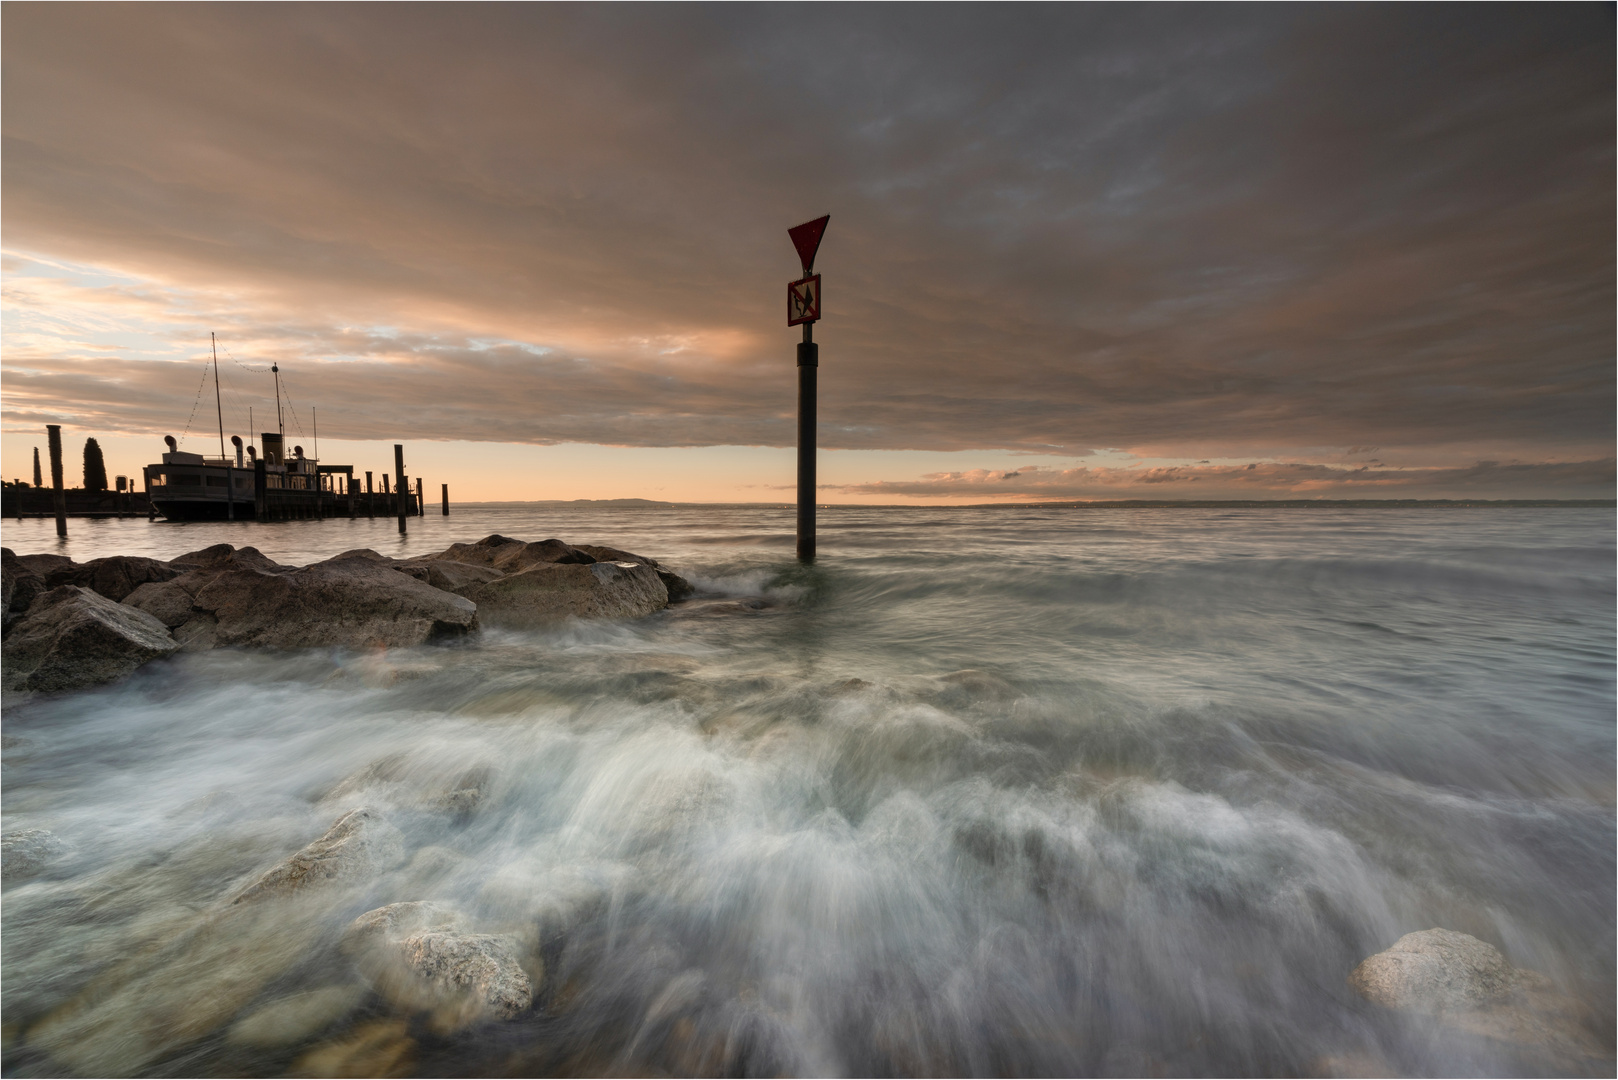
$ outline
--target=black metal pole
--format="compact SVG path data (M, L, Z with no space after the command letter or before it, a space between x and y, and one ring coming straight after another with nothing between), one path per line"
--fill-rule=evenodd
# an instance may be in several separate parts
M66 511L60 425L47 425L48 438L53 490L52 499L55 516L57 536L67 537Z
M816 528L815 515L818 346L812 341L812 323L804 323L803 342L798 345L797 362L799 390L798 411L798 449L797 556L800 561L812 563L816 552Z
M398 532L402 534L406 533L406 488L404 472L403 449L402 444L395 444L395 499L397 516Z

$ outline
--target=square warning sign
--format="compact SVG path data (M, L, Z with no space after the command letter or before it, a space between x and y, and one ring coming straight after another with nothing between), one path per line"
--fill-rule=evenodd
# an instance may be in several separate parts
M817 321L820 317L821 309L821 275L815 274L789 284L788 317L788 326Z

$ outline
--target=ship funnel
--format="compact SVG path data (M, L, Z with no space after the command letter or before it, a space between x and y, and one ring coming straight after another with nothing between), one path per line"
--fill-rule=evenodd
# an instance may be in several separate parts
M232 435L231 441L235 449L236 467L243 467L243 442L240 436Z
M255 447L249 444L246 448L246 453L249 460L257 462L257 452Z
M170 436L164 436L164 440L170 452L177 452L177 443L174 437Z

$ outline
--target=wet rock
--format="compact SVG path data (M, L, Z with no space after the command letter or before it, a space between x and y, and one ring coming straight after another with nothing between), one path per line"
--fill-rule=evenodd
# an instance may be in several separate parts
M1386 950L1364 960L1349 976L1349 984L1369 1001L1389 1008L1431 1012L1472 1009L1510 993L1516 984L1514 970L1494 946L1465 934L1437 928L1405 935Z
M338 647L355 649L411 646L476 630L477 607L464 599L411 578L374 553L358 551L292 571L202 568L160 585L146 585L131 594L128 604L152 613L197 647L254 646L280 649Z
M366 990L362 985L353 984L323 987L281 998L255 1010L233 1024L226 1034L226 1041L233 1044L257 1048L288 1046L303 1042L343 1019L365 998Z
M362 880L398 864L403 858L402 834L376 811L369 808L358 808L342 816L323 836L307 845L264 874L234 898L233 903L238 904L271 896L284 896L322 884Z
M456 926L462 919L454 909L430 902L413 901L395 903L369 911L357 917L344 932L340 948L346 953L362 957L377 947L426 929Z
M216 909L203 914L162 943L101 972L77 997L48 1015L24 1034L27 1047L50 1055L54 1074L101 1076L142 1075L150 1065L219 1030L304 957L318 941L322 931L319 908L300 899Z
M530 1008L534 984L520 959L515 942L506 936L462 932L458 927L459 917L453 910L426 901L391 904L359 916L343 935L342 950L355 958L360 970L384 996L401 1008L431 1011L439 1030L453 1030L485 1019L511 1019Z
M409 1075L415 1058L415 1041L408 1036L408 1026L403 1020L369 1022L358 1026L341 1036L309 1051L296 1060L289 1071L289 1075L299 1077L396 1077Z
M485 624L512 627L534 627L556 622L568 617L591 618L633 618L651 614L667 606L668 592L654 569L646 564L622 562L596 562L588 564L566 563L542 563L506 576L459 590L460 595L474 602Z
M47 830L31 829L22 830L0 837L0 880L10 881L19 880L36 875L51 861L66 852L68 846Z
M405 937L399 944L400 954L411 972L438 998L451 1005L459 1020L489 1017L509 1020L530 1008L534 988L508 938L484 934L467 934L445 929L430 929Z
M8 632L12 624L23 615L36 597L47 590L45 573L17 555L10 548L0 548L0 632Z
M107 682L125 677L146 662L173 654L179 646L162 622L147 613L113 601L81 586L65 585L37 596L26 615L14 624L3 645L4 685L7 689L54 692Z
M657 560L611 547L596 545L576 545L577 550L587 553L598 561L617 562L634 562L643 563L654 568L665 585L670 603L694 595L694 587L684 578L663 567Z
M471 544L456 543L439 553L424 558L431 561L444 560L495 569L505 574L514 573L535 565L550 564L588 564L596 561L591 555L558 539L527 542L494 534Z

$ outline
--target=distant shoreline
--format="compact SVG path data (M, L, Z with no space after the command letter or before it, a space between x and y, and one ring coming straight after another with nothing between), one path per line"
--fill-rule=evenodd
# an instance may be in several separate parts
M1019 510L1024 509L1266 509L1273 508L1396 509L1451 508L1618 508L1618 499L1572 500L1402 499L1331 500L1325 499L1301 499L1297 500L1141 500L1006 502L965 504L856 504L823 502L816 505L821 509L911 509L930 510L975 509ZM652 509L687 507L754 509L765 508L793 509L793 502L665 502L643 499L482 501L457 502L454 506L479 509L552 507L557 508L593 508Z

